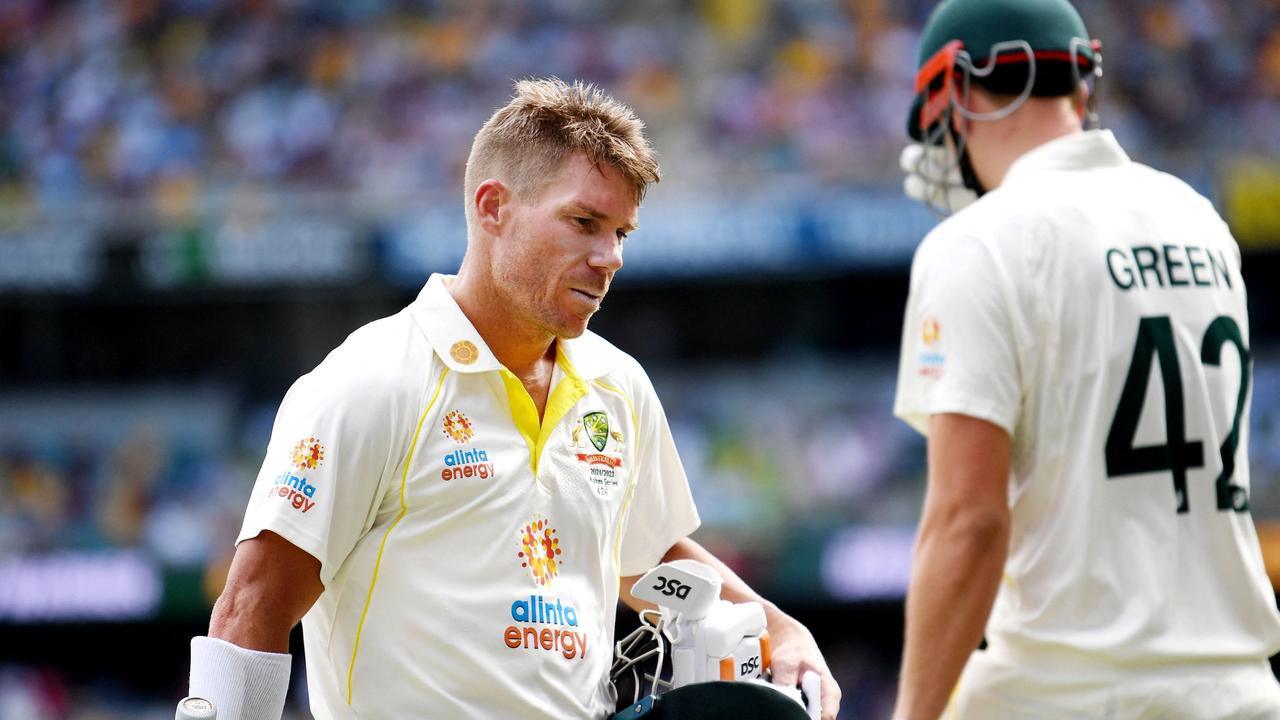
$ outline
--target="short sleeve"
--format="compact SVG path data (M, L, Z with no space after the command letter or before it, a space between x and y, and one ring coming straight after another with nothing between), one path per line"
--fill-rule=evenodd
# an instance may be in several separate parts
M319 368L297 380L286 395L277 414L267 452L252 493L237 543L256 536L266 529L276 533L321 561L321 581L327 586L362 535L371 527L385 491L384 470L388 465L393 419L388 391L377 389L376 384L361 377L355 368L339 366L332 355Z
M927 238L914 259L904 324L894 414L925 435L930 415L948 413L962 414L991 422L1013 435L1021 403L1021 385L1010 291L997 259L986 245L971 237L943 235Z
M637 394L637 421L640 427L635 488L621 544L620 571L623 576L642 574L657 565L668 550L679 540L691 534L701 523L693 501L687 478L677 452L666 416L652 387L645 377Z

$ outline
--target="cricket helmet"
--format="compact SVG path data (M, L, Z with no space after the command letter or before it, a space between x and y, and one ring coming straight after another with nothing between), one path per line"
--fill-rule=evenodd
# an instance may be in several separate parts
M923 30L915 86L916 95L908 120L908 134L914 141L943 144L947 129L943 125L973 82L993 93L1018 97L1008 107L984 117L974 115L961 107L958 111L975 120L996 119L1014 111L1030 96L1052 97L1070 94L1086 76L1101 77L1101 44L1089 37L1082 18L1068 0L943 0L934 10Z

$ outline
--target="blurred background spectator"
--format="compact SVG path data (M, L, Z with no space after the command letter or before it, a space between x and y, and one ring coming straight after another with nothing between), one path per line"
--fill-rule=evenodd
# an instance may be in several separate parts
M932 0L718 0L646 2L563 0L498 1L138 0L117 3L10 0L0 12L0 181L6 201L52 211L93 203L173 209L221 196L246 183L276 192L331 192L369 203L456 193L471 137L484 118L509 95L512 77L550 74L599 82L632 104L648 122L673 176L695 184L726 177L756 184L781 172L890 181L914 74L917 33ZM1274 117L1280 97L1280 10L1271 2L1080 0L1079 7L1104 45L1108 75L1104 106L1127 147L1187 168L1203 169L1225 153L1275 152Z

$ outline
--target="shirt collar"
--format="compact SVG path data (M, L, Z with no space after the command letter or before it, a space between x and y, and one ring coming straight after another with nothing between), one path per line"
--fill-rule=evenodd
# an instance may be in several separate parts
M1007 173L1003 184L1013 177L1031 173L1051 171L1072 171L1121 166L1131 161L1110 130L1089 130L1059 138L1044 144L1024 154L1013 163Z
M503 366L449 292L445 282L455 277L438 274L432 275L410 307L410 312L437 354L451 371L465 373L501 370ZM593 380L603 376L616 368L620 351L594 333L587 331L580 338L558 340L557 362L566 375L574 379Z
M602 377L617 368L622 353L603 338L588 330L579 338L558 340L558 358L566 368L566 373L584 380L589 381Z
M411 312L432 347L450 370L463 373L499 370L502 366L473 325L463 312L446 287L446 280L454 277L433 273L411 306Z

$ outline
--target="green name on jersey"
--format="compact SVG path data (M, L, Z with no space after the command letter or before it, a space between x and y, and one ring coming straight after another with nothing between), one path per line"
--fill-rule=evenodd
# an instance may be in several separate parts
M1124 291L1157 287L1195 287L1216 288L1224 285L1229 288L1233 287L1229 266L1221 249L1215 251L1200 246L1164 244L1158 247L1142 245L1125 248L1108 248L1105 258L1110 276L1117 288Z

